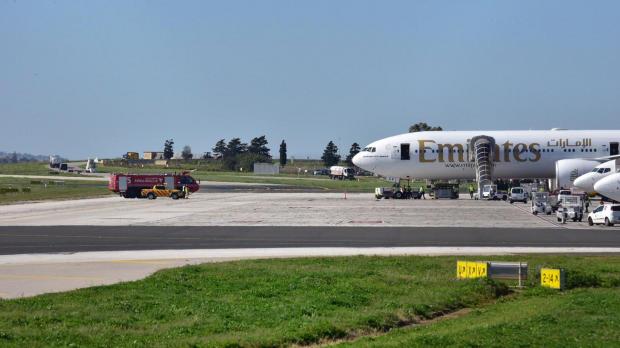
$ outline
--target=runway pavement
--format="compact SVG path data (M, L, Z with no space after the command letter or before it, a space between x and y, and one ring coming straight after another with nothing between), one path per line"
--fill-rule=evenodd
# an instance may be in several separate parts
M125 199L117 197L8 205L0 206L0 297L12 298L140 279L160 269L188 264L256 258L364 255L490 255L524 253L620 253L620 227L590 227L584 222L559 225L553 216L533 216L528 205L468 200L377 200L370 194L295 192L296 188L285 185L224 183L209 184L188 200L158 199L154 201Z
M445 247L592 247L620 248L620 234L617 229L501 228L409 227L364 227L308 226L299 227L285 226L101 226L0 226L0 254L54 253L96 251L185 249L207 249L333 247L418 247L422 246Z

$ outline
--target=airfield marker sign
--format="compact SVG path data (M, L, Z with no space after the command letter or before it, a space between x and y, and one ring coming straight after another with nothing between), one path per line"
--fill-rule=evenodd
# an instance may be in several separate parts
M541 276L541 286L554 289L560 289L560 290L564 288L565 278L563 269L558 269L542 268L540 272Z
M457 279L466 279L483 278L487 277L488 266L488 262L475 262L461 261L457 261Z

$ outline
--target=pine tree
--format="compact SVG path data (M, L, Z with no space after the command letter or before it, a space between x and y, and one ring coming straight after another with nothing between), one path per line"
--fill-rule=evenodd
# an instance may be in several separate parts
M241 142L240 138L232 138L228 143L226 147L225 156L226 157L234 157L247 151L247 144Z
M224 156L226 152L227 148L225 139L220 139L212 149L214 153L215 154L219 154L220 156Z
M353 166L353 164L352 160L355 155L359 153L361 149L359 144L355 142L351 145L351 147L348 155L346 158L346 162L350 165L348 166Z
M192 153L191 148L189 145L185 145L182 151L181 156L184 160L188 160L193 158L193 154Z
M173 147L174 143L173 139L169 139L165 141L163 155L164 159L168 160L172 158L174 154Z
M256 154L262 156L266 158L271 158L270 153L270 149L265 145L269 144L264 135L262 136L253 138L250 143L250 144L247 149L248 152L252 154Z
M287 145L284 139L281 143L280 146L279 153L280 157L279 158L280 164L283 168L287 163Z
M338 147L333 143L334 142L330 140L325 149L322 157L321 158L326 166L329 167L335 165L339 162L341 157L338 154Z
M444 130L440 126L434 127L428 125L427 123L423 122L419 122L409 127L409 132L413 132L430 131L440 131Z

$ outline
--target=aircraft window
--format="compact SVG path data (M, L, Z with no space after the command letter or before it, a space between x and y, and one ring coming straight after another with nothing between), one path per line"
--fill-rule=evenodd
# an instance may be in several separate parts
M594 152L597 152L597 149L594 149Z
M595 168L591 171L593 172L597 172L598 170L598 168Z
M372 152L376 152L376 148L374 146L372 149Z
M611 171L611 169L609 168L605 168L604 171L604 173L607 173Z
M604 173L604 169L603 168L599 168L598 171L598 173Z

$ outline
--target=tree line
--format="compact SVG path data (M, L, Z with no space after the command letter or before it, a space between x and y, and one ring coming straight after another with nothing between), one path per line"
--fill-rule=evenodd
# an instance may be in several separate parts
M239 138L233 138L228 141L225 139L219 139L212 149L213 153L209 152L204 153L201 158L205 159L212 158L221 159L224 163L224 167L231 170L238 170L241 168L251 169L254 163L261 162L270 162L272 158L266 137L267 136L264 135L251 139L250 143L245 143ZM324 150L321 159L326 167L337 165L341 160L338 147L333 141L329 141ZM432 131L441 131L443 127L437 126L431 126L424 122L420 122L409 126L409 132ZM348 154L345 159L346 165L353 166L353 157L361 151L360 145L355 141L351 146ZM279 148L279 161L281 166L287 165L287 144L283 139ZM167 139L164 144L164 159L171 159L174 154L173 147L174 143L173 139ZM186 160L194 158L189 145L185 145L181 153L181 157Z

